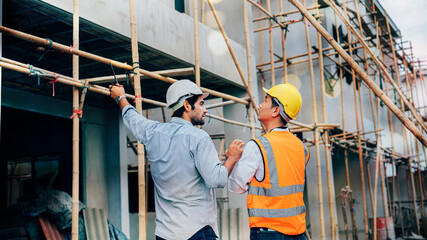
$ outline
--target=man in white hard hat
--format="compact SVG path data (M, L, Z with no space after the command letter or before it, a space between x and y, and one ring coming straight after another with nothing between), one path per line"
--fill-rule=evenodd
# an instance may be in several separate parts
M303 198L305 175L305 166L309 157L309 151L298 138L291 133L287 127L287 123L296 117L302 105L302 98L297 88L290 84L279 84L268 90L264 89L267 94L264 100L259 106L258 120L265 126L266 134L257 139L253 139L246 145L240 161L236 165L230 177L228 188L231 192L242 194L248 191L247 204L249 216L250 240L267 239L271 240L288 239L302 240L306 239L304 233L306 229L305 214L305 208Z
M203 99L209 95L202 92L198 86L189 80L180 80L171 85L166 93L167 105L172 111L172 120L167 123L161 123L147 119L138 113L134 107L130 105L126 99L123 87L114 85L110 86L110 95L119 104L124 122L127 127L140 142L144 144L150 161L151 171L155 186L156 227L155 234L157 240L164 239L205 239L209 240L216 239L218 234L216 200L214 188L223 188L227 183L228 176L235 164L240 159L244 143L236 139L230 145L226 153L227 160L221 165L217 152L209 135L204 131L193 125L204 125L206 111Z

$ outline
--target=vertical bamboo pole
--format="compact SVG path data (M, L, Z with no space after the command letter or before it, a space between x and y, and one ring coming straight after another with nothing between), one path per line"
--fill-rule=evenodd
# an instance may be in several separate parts
M342 67L340 67L339 68L339 75L341 87L340 93L341 97L342 122L342 127L343 133L345 133L345 114L343 91L344 86L343 81L343 71ZM358 239L357 230L357 226L354 208L354 202L350 200L350 209L352 224L352 232L353 240L357 240ZM350 176L349 172L348 155L348 151L346 147L344 150L344 156L346 175L347 187L348 185L349 190L351 190ZM336 35L339 36L339 32L337 20L336 13L334 13ZM342 62L341 55L338 55L338 61L340 65L341 66ZM337 41L340 45L340 41L339 37ZM344 140L346 139L346 135L344 134Z
M207 0L215 19L224 39L229 50L229 52L234 62L242 81L250 99L250 103L254 108L255 111L258 115L258 112L257 107L252 94L252 90L250 89L249 88L242 71L238 63L235 55L232 49L227 36L219 19L216 12L211 0Z
M263 31L260 31L259 33L259 37L260 49L259 47L260 53L260 64L263 64L263 38L262 40L263 35ZM263 75L261 75L261 80L262 88L266 87L265 86L265 78L264 80ZM258 7L259 17L262 17L262 12ZM262 22L264 21L259 21L259 28L262 28ZM262 3L261 0L259 0L258 3L261 7ZM261 69L260 70L262 74L263 67L262 65L259 69Z
M387 239L390 239L390 236L388 226L388 222L387 205L386 207L387 203L386 200L387 198L385 190L383 183L384 183L383 181L385 177L384 169L383 168L384 164L382 164L382 158L379 158L380 164L380 173L381 183L380 181L382 194L383 203L383 207L385 220L386 226L386 231ZM376 225L375 222L374 224Z
M402 235L405 236L404 227L403 216L401 200L400 186L399 181L398 181L396 185L397 185L397 191L398 199L399 211L401 226ZM399 167L397 165L396 167L396 176L398 176L398 171Z
M358 140L357 142L358 150L359 162L361 177L363 203L364 215L365 234L365 238L368 239L368 232L369 230L367 213L366 194L365 184L364 167L364 162L362 150L361 145L360 131L359 122L358 106L357 102L356 87L357 82L356 84L355 72L353 68L352 69L353 93L354 97L355 111L356 126L357 132L357 136ZM352 41L351 34L349 28L347 26L348 39L350 44ZM352 47L351 43L350 45L349 43L349 52L352 58L353 58ZM344 1L344 9L347 16L347 9Z
M205 0L201 0L201 22L204 23L205 23Z
M331 167L332 169L331 163L329 145L329 132L325 130L324 135L324 143L326 159L327 176L328 184L329 206L330 213L331 233L331 237L333 240L336 239L335 213L334 203L334 199L332 185ZM326 123L327 121L326 117L325 98L325 91L324 74L323 55L322 38L319 32L316 31L317 35L318 55L319 74L320 80L321 89L322 105L322 112L323 122ZM319 15L317 7L316 9L316 15ZM315 5L318 6L317 0L315 0ZM308 48L308 53L312 50Z
M272 27L272 20L268 20L269 32L269 38L270 54L271 72L271 85L272 87L275 86L275 79L274 60L274 51L273 46ZM267 6L267 11L271 13L271 7L270 0L266 0Z
M281 28L282 48L282 53L283 67L284 83L287 83L287 68L286 51L286 40L285 33L286 35L285 29ZM279 0L279 7L281 14L283 11L283 0ZM283 15L280 15L280 22L283 22Z
M314 141L316 153L317 176L318 182L318 186L319 208L320 221L321 239L324 240L325 238L324 216L323 207L323 196L322 181L321 170L320 155L320 151L318 142L319 138L319 133L318 128L315 128L314 133ZM311 52L310 39L308 29L308 25L307 20L308 19L304 18L304 23L306 39L308 55L311 84L312 99L313 115L314 125L316 126L318 122L317 115L317 108L315 88L312 57ZM306 5L305 0L303 0L304 8Z
M425 215L424 202L424 200L422 186L422 182L420 170L421 170L420 165L421 163L420 158L419 154L420 156L419 150L418 141L415 140L415 144L416 152L418 160L417 166L419 183L419 190L421 205L421 215L424 220Z
M79 226L78 220L79 218L79 139L79 117L76 113L73 118L73 128L72 132L73 140L73 156L72 154L73 162L73 168L72 191L72 229L71 233L72 237L72 240L78 240ZM78 49L79 39L79 0L73 0L73 46ZM73 79L79 79L79 56L73 54L72 59L73 75ZM79 110L79 90L77 87L73 87L73 108L74 112Z
M251 69L252 69L251 64L251 54L250 45L248 21L247 10L248 12L246 0L242 0L243 4L243 8L244 26L245 40L247 67L248 79L248 83L249 89L253 90L253 85ZM251 138L255 138L254 116L254 109L252 105L250 105L249 118L251 129L250 134L251 132Z
M422 93L424 94L419 94L422 96L423 104L422 106L427 106L425 96L427 93L426 89L424 85L424 78L420 62L419 58L418 61L418 71L420 78L419 76L421 92ZM424 115L426 115L427 110L425 107L424 110Z
M147 225L146 227L147 217L146 194L145 169L146 168L144 154L144 147L138 140L137 145L138 171L139 203L139 239L142 240L147 238ZM131 40L133 66L135 67L135 73L133 78L134 84L135 100L135 105L138 112L142 115L142 102L137 97L141 98L140 76L139 65L138 38L136 26L135 0L129 0L130 14Z
M393 216L392 211L393 211L392 206L390 191L389 184L389 180L387 176L386 175L386 174L385 175L385 179L386 191L388 202L389 209L388 209L390 213L390 214L388 215ZM383 168L385 173L386 173L386 167L385 162L383 162Z
M380 153L379 142L377 142L377 146L376 151L377 149L376 156L377 156L376 159L377 159L375 163L375 171L374 190L374 199L372 207L373 213L373 239L376 240L377 238L377 226L376 222L377 214L377 191L378 185L377 187L378 177L378 173L380 166L380 162L379 160L381 156Z
M411 181L411 187L413 195L413 199L412 197L414 207L415 219L417 230L417 234L420 235L420 229L418 215L416 200L416 196L414 180L412 169L412 158L410 158L409 161L409 169Z
M200 79L200 74L199 57L199 53L198 34L198 20L197 5L197 1L199 0L193 0L193 9L194 35L194 39L195 59L195 82L199 87L201 86Z

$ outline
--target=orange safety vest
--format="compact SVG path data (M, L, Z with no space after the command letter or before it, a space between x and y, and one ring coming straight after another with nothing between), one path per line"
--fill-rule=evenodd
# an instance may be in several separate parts
M269 228L287 235L296 235L304 233L306 228L305 213L305 206L303 200L303 196L305 180L305 166L308 160L309 156L308 150L298 138L288 131L272 131L262 136L258 139L253 139L260 149L264 163L264 178L260 182L254 177L251 181L250 186L248 191L247 204L249 215L249 222L250 228L255 227Z

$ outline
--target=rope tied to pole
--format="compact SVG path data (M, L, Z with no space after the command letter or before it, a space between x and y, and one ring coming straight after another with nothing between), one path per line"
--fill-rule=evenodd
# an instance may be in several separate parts
M118 81L115 73L114 68L112 65L111 60L110 62L110 66L113 73L114 79L116 84L118 84Z
M35 69L34 69L33 65L29 65L29 69L30 71L29 76L37 77L38 81L38 85L40 85L40 74L43 74L43 72L39 70Z
M73 115L69 117L71 118L69 119L73 119L75 116L80 115L84 112L81 110L75 109L71 110L73 111Z
M137 98L142 98L142 96L140 95L135 95L134 103L136 103Z
M53 92L52 91L52 96L55 96L55 82L57 82L59 76L55 73L52 74L55 76L54 80L53 80L48 83L51 83L52 84L52 88Z
M129 80L130 76L128 75L133 74L137 74L137 73L133 71L137 68L140 68L140 63L138 62L133 62L132 65L135 64L139 64L137 65L130 70L128 70L125 72L126 76L127 85L129 85Z
M51 50L53 43L53 41L51 39L47 38L45 39L49 41L49 44L47 48L42 54L37 61L38 62L40 62L43 58L45 55L46 54Z

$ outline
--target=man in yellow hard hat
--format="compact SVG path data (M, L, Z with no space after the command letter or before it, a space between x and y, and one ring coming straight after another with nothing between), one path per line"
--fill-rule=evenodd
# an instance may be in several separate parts
M267 133L257 139L253 139L247 143L240 160L235 166L229 179L228 188L231 192L241 194L248 192L247 202L250 230L250 239L306 239L304 233L306 229L305 214L305 209L303 198L305 179L305 167L309 157L308 150L298 138L291 133L287 127L287 123L296 117L302 105L302 99L298 90L292 84L279 84L268 90L264 89L267 94L264 100L259 106L258 120L263 124Z

